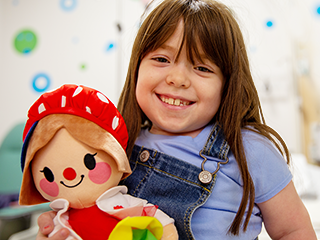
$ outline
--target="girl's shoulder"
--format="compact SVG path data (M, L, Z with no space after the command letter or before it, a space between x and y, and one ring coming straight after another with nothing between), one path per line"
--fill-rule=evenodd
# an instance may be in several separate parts
M243 143L244 149L249 170L255 186L256 192L256 203L262 202L268 200L284 188L291 180L292 176L286 161L280 152L276 147L269 139L262 135L258 133L248 130L242 130Z
M266 137L254 131L247 129L243 129L242 132L242 139L244 147L246 153L249 152L252 154L257 153L255 154L260 154L262 150L264 152L268 152L271 154L280 155L282 159L282 157L281 153L279 151L273 143Z

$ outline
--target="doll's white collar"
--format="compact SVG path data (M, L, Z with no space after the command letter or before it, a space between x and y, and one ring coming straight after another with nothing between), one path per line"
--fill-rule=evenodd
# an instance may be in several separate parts
M119 211L124 208L133 207L143 206L147 204L147 202L148 201L137 198L135 198L127 194L126 195L127 191L128 190L126 186L117 186L110 189L109 189L100 196L96 201L97 206L102 210L109 213L109 214L113 214ZM69 208L69 202L65 199L61 198L55 200L51 202L50 206L53 210L58 211L66 212ZM117 206L119 207L117 210Z

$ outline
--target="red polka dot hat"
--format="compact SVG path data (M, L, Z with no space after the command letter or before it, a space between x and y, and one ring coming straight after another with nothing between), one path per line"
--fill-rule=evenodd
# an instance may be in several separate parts
M97 90L87 87L68 84L69 85L64 85L54 91L45 93L30 107L28 114L28 119L23 134L23 141L25 141L26 136L34 124L45 116L56 113L62 113L76 115L87 119L95 123L109 132L116 138L125 151L127 145L128 137L127 128L121 115L111 101L107 97Z

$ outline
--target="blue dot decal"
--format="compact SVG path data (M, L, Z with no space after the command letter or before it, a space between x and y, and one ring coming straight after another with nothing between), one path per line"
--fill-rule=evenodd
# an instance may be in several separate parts
M77 0L60 0L60 7L65 11L71 11L75 9L77 5Z
M317 14L320 15L320 6L318 6L316 10Z
M115 47L115 43L108 43L106 47L106 51L108 52L114 49Z
M274 27L272 26L274 25L272 21L267 21L266 24L266 26L270 28L270 27Z
M43 73L39 73L33 78L32 83L33 89L37 92L41 93L45 91L49 88L50 84L50 79L47 74Z

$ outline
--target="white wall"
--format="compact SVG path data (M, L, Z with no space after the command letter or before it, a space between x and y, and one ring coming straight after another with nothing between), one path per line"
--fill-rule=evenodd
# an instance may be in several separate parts
M306 76L314 87L315 92L318 93L320 88L320 68L318 67L320 63L320 48L319 44L320 36L320 16L317 12L317 8L320 7L320 2L316 0L272 0L268 1L260 0L244 0L240 1L232 0L224 0L236 13L246 41L251 67L252 74L259 94L266 121L270 126L277 130L286 142L290 150L294 153L299 153L303 152L304 138L302 126L303 126L302 110L301 108L303 99L299 92L298 85L298 81L301 76ZM266 26L268 21L274 24L270 27Z
M139 26L139 18L145 7L143 1L127 0L52 0L48 1L38 0L0 0L2 8L0 22L6 22L0 26L0 39L1 47L0 64L1 68L0 77L0 112L1 116L0 139L4 137L9 128L18 122L25 121L28 108L42 93L34 90L32 83L35 76L40 73L45 73L50 79L50 85L48 90L54 89L65 83L71 83L82 84L96 88L103 92L116 104L125 78L128 58L130 54L133 37ZM38 41L36 47L28 54L21 54L14 48L14 40L17 34L24 29L29 29L36 34ZM37 82L40 89L45 86L45 78L39 78ZM68 11L63 9L75 3L74 8ZM118 22L121 26L121 33L117 26ZM86 68L81 68L82 64Z
M297 94L296 78L294 70L294 64L295 60L294 51L294 47L295 39L290 32L290 19L288 15L292 10L293 1L261 1L247 0L248 7L240 17L243 21L243 26L248 32L246 37L252 72L257 89L259 93L263 111L267 124L277 130L286 142L290 150L294 152L301 152L301 122L299 106L299 98ZM267 25L268 22L273 25Z

